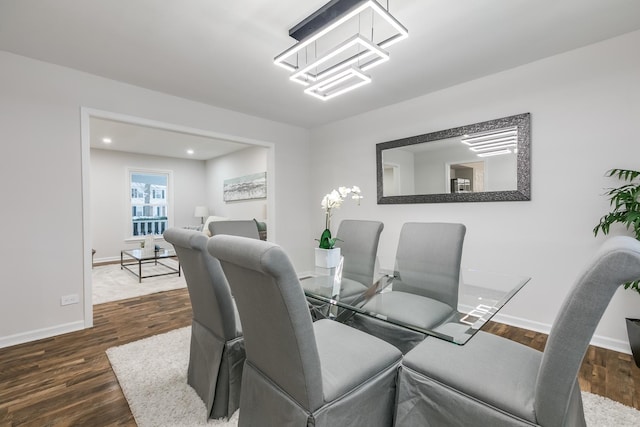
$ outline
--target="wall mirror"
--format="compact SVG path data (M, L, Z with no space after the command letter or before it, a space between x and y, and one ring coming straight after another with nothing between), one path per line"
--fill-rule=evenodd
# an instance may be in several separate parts
M377 188L378 204L502 201L517 201L530 200L530 113L508 117L376 144Z

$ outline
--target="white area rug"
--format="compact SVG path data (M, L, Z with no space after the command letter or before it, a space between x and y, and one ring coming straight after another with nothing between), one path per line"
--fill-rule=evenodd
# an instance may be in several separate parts
M237 426L238 411L235 413L229 422L225 420L207 420L207 411L204 403L187 383L187 373L191 327L186 327L117 347L109 348L106 352L138 426L143 427L174 427L213 426L228 427Z
M183 274L179 278L176 274L141 279L142 283L138 283L138 279L134 274L124 269L121 270L119 263L100 266L95 266L92 271L92 300L93 304L99 304L111 301L119 300L170 290L187 287ZM168 272L168 270L161 266L143 265L143 275ZM172 259L165 259L161 261L177 269L178 264L176 260Z
M228 423L224 420L212 420L207 423L205 406L192 388L187 385L187 373L190 326L121 346L108 349L107 354L136 421L139 427L162 427L220 426L228 427L237 426L237 411ZM640 427L640 412L612 400L583 391L583 400L587 425L591 427Z

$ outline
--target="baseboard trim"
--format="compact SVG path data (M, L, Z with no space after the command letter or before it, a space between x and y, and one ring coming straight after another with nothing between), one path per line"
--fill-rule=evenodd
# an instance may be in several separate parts
M83 320L50 327L4 337L0 337L0 348L3 348L34 341L84 329L85 327ZM498 313L493 317L493 321L545 334L549 334L551 325L517 317ZM591 341L591 345L627 354L631 354L631 350L628 341L594 335Z
M4 337L0 337L0 348L3 348L51 337L84 329L84 321L77 321L59 325L53 327L40 329Z
M103 263L107 264L120 263L120 258L119 256L117 257L110 257L96 258L93 260L93 264L95 265Z
M513 316L497 313L492 320L501 323L545 334L549 334L552 325L529 320ZM615 339L598 335L594 335L590 343L591 345L627 354L631 354L631 349L628 341Z

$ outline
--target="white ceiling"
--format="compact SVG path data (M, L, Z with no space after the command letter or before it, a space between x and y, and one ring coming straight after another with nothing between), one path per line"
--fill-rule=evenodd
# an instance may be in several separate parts
M99 118L90 117L90 146L94 148L160 156L196 160L207 160L249 147L247 144L186 133ZM112 142L104 143L103 138L107 138ZM191 155L187 150L193 150Z
M640 0L389 0L390 11L409 31L409 38L389 48L391 61L370 71L373 83L337 98L324 102L304 94L301 86L289 81L287 72L272 63L274 57L294 44L287 31L329 0L247 0L225 1L203 0L0 0L0 49L166 93L265 118L310 128L398 102L635 30L640 29Z

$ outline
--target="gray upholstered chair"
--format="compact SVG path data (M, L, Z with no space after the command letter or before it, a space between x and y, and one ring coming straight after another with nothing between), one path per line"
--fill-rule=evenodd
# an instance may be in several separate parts
M396 256L395 277L392 283L392 291L375 294L363 307L363 308L402 322L407 322L425 329L430 329L455 315L457 309L462 249L466 228L463 224L449 223L405 223L401 229ZM379 337L395 345L405 353L425 338L425 334L397 326L363 315L357 315L350 322L353 326Z
M346 425L370 426L391 426L394 409L396 373L401 359L400 351L381 340L332 320L323 319L313 323L296 273L286 253L278 246L269 242L228 235L212 236L208 244L208 251L220 261L236 299L243 326L247 356L243 375L240 405L239 426L314 427Z
M186 281L193 312L189 363L188 370L188 383L197 393L206 405L209 418L230 417L239 405L242 370L245 356L244 343L239 317L226 279L219 262L208 253L206 245L209 238L201 232L177 228L169 228L164 233L165 240L173 245L178 256Z
M356 220L342 220L339 226L336 236L340 239L335 246L341 248L341 254L344 258L344 266L342 272L343 280L340 295L341 299L360 294L365 291L372 285L380 235L384 227L383 223L378 221Z
M358 220L342 220L335 235L340 239L335 246L341 248L341 255L344 259L340 294L340 300L347 303L352 302L367 291L373 284L378 246L380 235L384 227L383 223L378 221ZM309 297L313 316L317 318L328 317L326 305ZM326 277L315 278L317 287L326 287ZM309 284L314 278L307 279L306 289L313 289L313 286ZM324 293L320 290L319 294Z
M247 237L256 239L260 239L257 223L253 220L238 220L216 221L209 222L209 229L211 236L223 234Z
M561 307L552 327L543 353L507 339L479 331L466 345L459 346L434 338L428 338L405 355L400 374L396 426L434 425L449 426L485 425L490 426L586 426L577 375L590 341L603 313L620 284L640 278L640 242L628 237L617 236L608 240L578 278Z

